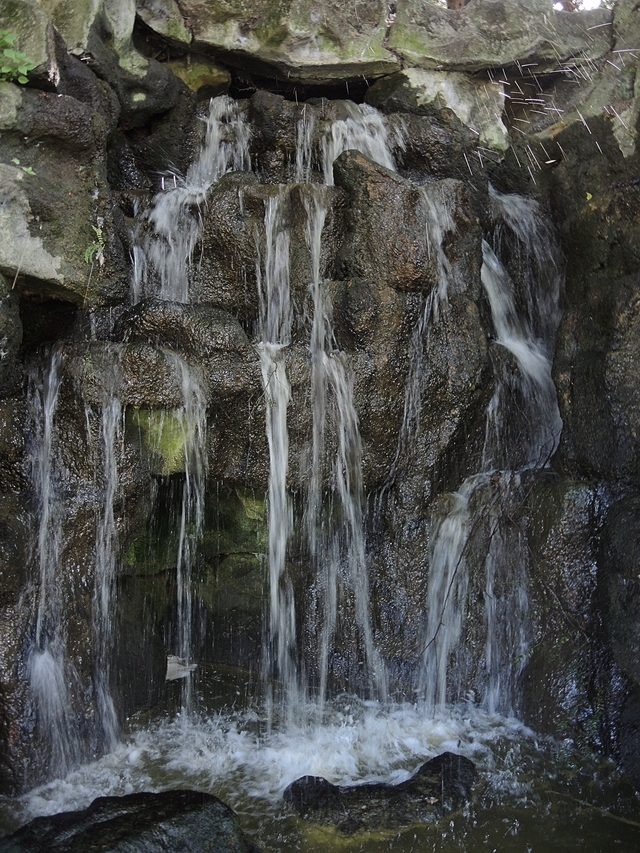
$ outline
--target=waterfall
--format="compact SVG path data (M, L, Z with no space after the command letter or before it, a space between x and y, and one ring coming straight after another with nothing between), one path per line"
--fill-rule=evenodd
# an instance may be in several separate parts
M431 325L440 319L441 311L446 308L452 275L451 264L444 250L445 238L455 233L455 224L449 198L439 185L433 186L425 185L420 187L420 200L418 212L425 224L425 240L429 256L436 264L436 285L425 298L418 320L413 328L410 344L411 355L409 373L406 383L403 416L393 469L394 473L401 457L405 455L408 441L420 430L420 413L426 378L425 361Z
M298 120L297 131L296 158L295 179L295 183L310 183L313 167L313 156L312 143L315 126L315 118L313 113L303 108L303 116Z
M177 635L176 656L185 673L193 670L192 631L193 605L192 599L193 574L204 525L204 506L207 463L206 458L206 400L203 392L186 363L174 354L173 359L180 373L183 407L177 414L183 439L184 469L176 566L177 602ZM186 677L183 686L183 710L191 711L192 697L191 678Z
M396 165L391 149L392 143L382 115L374 108L365 104L357 105L345 100L342 104L347 112L347 118L333 121L322 138L322 162L324 174L324 184L333 186L333 164L339 155L345 151L355 149L382 166L395 171ZM403 139L399 136L394 140L397 147L404 147Z
M346 576L354 598L356 622L361 633L369 676L369 689L380 698L386 698L386 675L383 663L375 647L371 622L369 589L366 565L363 520L362 452L358 419L353 400L354 377L346 355L338 350L335 343L331 317L331 301L322 283L320 266L322 233L327 211L324 187L308 187L303 199L307 217L305 234L311 257L313 318L310 342L311 367L312 447L306 513L306 522L310 553L320 579L323 612L318 666L319 674L319 704L321 708L326 697L330 654L338 622L339 577ZM332 462L331 483L331 503L338 503L334 518L326 522L322 517L326 421L332 415L337 444Z
M562 267L556 239L535 201L519 196L504 196L491 189L492 206L496 221L494 249L483 240L482 282L490 307L496 345L509 352L515 361L515 372L503 358L494 358L495 390L487 408L481 472L466 479L453 496L450 511L434 520L429 556L429 578L422 689L430 710L450 699L449 664L456 658L458 673L466 667L472 670L471 651L465 648L465 615L471 582L465 554L482 528L488 537L484 563L485 638L483 703L489 711L512 711L515 683L527 651L527 554L513 525L510 532L502 520L521 495L521 473L545 466L556 449L562 427L551 371L555 336L560 317L559 301L562 282ZM508 242L519 253L524 276L518 288L497 255Z
M29 684L35 707L38 729L49 750L48 763L58 773L66 773L78 758L68 687L73 667L66 658L65 615L64 601L58 573L62 532L63 509L57 488L54 443L54 417L58 403L62 354L55 349L51 357L49 367L43 378L32 376L30 398L35 440L31 450L32 476L35 488L39 518L36 561L38 568L38 578L35 631L28 662Z
M138 226L139 239L133 249L132 297L135 304L145 294L151 269L155 270L158 280L156 298L184 303L189 301L189 271L193 252L201 232L201 208L205 204L208 190L222 175L231 170L250 170L249 129L235 101L225 95L211 100L206 126L205 140L199 155L183 177L175 175L162 179L164 189L154 197L151 207L147 210Z
M104 499L102 515L98 522L96 540L96 557L93 608L94 652L94 681L97 711L105 747L111 750L117 742L118 728L117 718L110 689L110 659L113 639L112 632L112 606L118 554L118 534L114 510L118 489L117 449L122 439L122 408L118 396L112 393L103 404L101 421L104 477Z
M276 678L283 693L282 698L288 709L293 709L299 688L296 660L296 634L294 594L290 579L286 575L287 545L293 526L292 510L287 490L287 480L289 448L287 424L287 413L291 392L284 361L284 349L291 341L292 316L289 279L289 252L290 234L284 218L285 194L281 189L278 194L269 198L265 203L264 265L261 258L260 237L256 235L258 254L256 268L260 307L260 360L266 407L266 431L269 449L268 520L268 545L270 596L269 623L269 648L265 660L265 672L270 677Z

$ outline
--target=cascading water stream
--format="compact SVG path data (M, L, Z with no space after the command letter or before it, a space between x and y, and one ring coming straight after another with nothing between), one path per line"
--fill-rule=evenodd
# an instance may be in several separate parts
M420 186L420 204L418 213L425 221L425 240L429 257L435 261L438 282L425 299L419 318L413 329L410 344L411 355L409 373L406 383L403 416L391 477L395 477L400 460L406 455L408 443L420 430L420 415L422 399L425 392L425 361L431 326L436 323L447 305L452 273L451 264L444 250L444 239L455 233L455 224L450 204L445 193L438 187Z
M181 387L184 405L177 413L183 440L184 472L176 564L177 606L177 640L176 657L187 675L192 668L193 574L203 530L206 474L207 467L206 454L206 400L203 392L186 363L177 356L171 355L181 378ZM182 702L183 710L189 712L192 708L192 690L191 679L186 677L183 685Z
M134 241L133 258L132 293L134 303L147 294L150 284L149 279L153 270L158 281L153 294L156 298L184 303L189 302L189 273L192 256L201 231L201 207L205 205L207 192L220 177L230 170L247 171L251 169L249 150L249 129L236 101L226 96L211 99L204 143L198 158L189 168L185 177L172 176L163 180L163 190L154 197L151 207L145 212L138 226L139 239Z
M266 406L266 431L269 449L268 522L268 541L270 596L269 621L269 646L264 664L266 677L276 679L282 695L276 697L276 702L291 712L296 703L300 686L298 676L294 593L286 572L287 545L293 526L292 510L287 490L287 480L289 449L287 414L291 391L284 360L284 348L291 342L292 312L290 301L289 260L290 233L284 219L285 193L281 191L266 201L264 223L264 264L261 257L260 235L256 235L258 254L256 269L260 306L260 337L259 352Z
M118 491L117 450L122 440L122 407L118 397L114 392L103 403L101 422L104 478L104 501L102 515L98 522L96 540L96 555L93 610L94 648L94 686L96 694L96 704L100 727L105 747L110 750L116 745L118 734L118 722L110 687L110 661L113 641L112 618L113 599L118 555L118 534L114 509Z
M391 144L395 141L395 147L404 148L404 141L400 134L393 140L391 139L383 117L376 109L366 104L357 105L345 100L342 104L348 113L347 118L333 121L322 139L322 162L325 185L333 186L333 163L342 152L349 150L357 150L378 164L395 171L396 166ZM300 155L300 161L304 163L304 155Z
M324 617L322 623L319 662L319 707L326 700L329 657L338 621L339 577L347 578L354 597L356 622L361 632L365 658L369 674L369 691L381 699L386 699L387 686L385 668L374 644L366 563L363 524L362 452L358 419L353 398L354 377L346 356L336 348L331 318L331 301L323 285L320 268L322 232L327 214L326 191L323 187L308 187L303 199L307 216L306 239L311 257L313 316L310 344L311 364L312 448L306 511L307 532L310 552L321 578ZM332 413L337 441L331 475L331 491L339 508L334 521L326 522L322 517L326 421Z
M500 521L505 508L518 492L522 472L544 467L557 447L562 427L551 371L551 358L560 314L559 305L562 271L557 244L535 201L518 196L503 196L492 189L491 194L496 221L496 249L508 238L507 229L515 237L526 259L523 295L516 308L516 287L493 249L484 240L481 278L490 307L496 342L514 357L518 370L510 371L499 358L495 371L495 391L486 411L486 427L481 472L467 479L452 497L454 508L435 522L429 556L428 604L422 689L431 711L451 698L448 675L451 656L466 654L459 648L464 636L464 617L469 579L466 564L466 551L475 530L482 521L488 525L489 543L485 559L485 616L486 622L484 703L489 711L512 711L515 681L525 658L528 641L526 629L526 555L520 552L517 536L505 536ZM499 600L496 595L497 576L505 590Z
M58 575L62 530L63 510L56 486L56 468L54 444L54 416L56 412L60 387L60 370L63 355L58 351L53 351L45 377L32 377L30 399L36 439L32 448L32 474L36 492L39 517L36 563L38 567L38 580L35 631L28 662L29 684L35 707L38 728L49 750L48 761L57 773L64 774L79 758L72 717L68 685L74 668L66 658L65 615L64 601Z

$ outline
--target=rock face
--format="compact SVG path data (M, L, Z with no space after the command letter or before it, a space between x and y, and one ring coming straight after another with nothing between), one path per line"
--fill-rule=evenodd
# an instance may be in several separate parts
M474 514L458 564L466 570L463 643L449 650L462 690L493 710L515 711L536 728L615 751L638 774L638 593L633 547L638 514L639 211L637 9L633 0L588 13L554 12L550 0L473 0L457 10L430 3L220 3L162 0L5 2L0 2L0 23L35 64L27 86L0 81L0 617L7 628L0 640L0 790L12 793L46 779L56 751L35 696L32 667L43 647L39 587L53 572L64 618L48 639L66 652L58 673L70 687L61 725L75 736L66 767L106 747L97 671L105 672L120 719L161 697L167 655L176 652L179 547L176 507L195 478L204 487L195 546L193 651L200 659L259 666L267 601L269 449L266 425L277 402L264 382L265 344L277 348L288 385L286 500L297 533L289 540L285 570L295 601L299 662L315 685L373 694L366 667L368 635L387 670L392 697L413 697L425 677L425 623L439 535ZM563 323L548 339L563 429L557 453L529 463L528 407L540 389L517 383L541 336L533 312L525 345L513 346L515 318L531 307L529 281L555 260L495 213L499 193L525 212L532 196L557 225L567 265ZM358 555L366 571L357 583L345 562L337 573L345 595L329 657L322 662L320 563L308 532L314 511L319 531L330 530L342 511L350 520L325 546ZM283 340L267 340L265 279L283 274L285 246L290 297ZM159 244L170 254L185 226L192 242L179 244L182 295L161 294L162 273L149 259ZM498 253L511 297L501 299L508 319L500 330L486 282L489 251ZM112 638L101 646L96 633L99 571L108 551ZM500 432L516 446L513 476L489 439ZM519 649L496 664L488 639L490 616L503 649ZM362 626L361 579L367 578L370 625ZM513 424L500 424L499 402L512 403ZM229 92L221 101L215 124L205 99ZM461 698L450 684L441 700ZM518 604L518 631L507 617ZM344 538L358 520L361 537ZM321 783L327 803L338 795Z
M85 810L37 818L17 832L0 842L2 853L119 853L136 850L142 853L158 853L169 850L179 853L203 853L212 849L225 853L259 853L258 848L247 839L238 827L235 815L231 809L215 797L194 791L175 790L158 793L143 793L97 799Z
M349 835L362 830L368 831L391 830L436 820L452 810L459 808L469 799L476 773L473 763L464 757L446 752L426 762L406 781L395 785L372 783L353 786L337 786L320 777L305 776L295 781L286 788L283 797L300 815L316 823L335 826L342 834Z

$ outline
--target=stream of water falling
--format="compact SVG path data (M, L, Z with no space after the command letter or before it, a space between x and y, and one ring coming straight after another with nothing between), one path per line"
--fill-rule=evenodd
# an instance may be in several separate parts
M305 235L311 258L313 318L310 342L311 368L312 441L311 462L307 492L306 523L310 554L315 566L322 592L322 619L320 649L317 664L319 675L318 703L321 709L326 698L330 655L338 626L339 604L345 598L340 593L341 579L348 584L354 599L356 622L361 633L368 677L370 694L385 701L387 694L387 680L384 664L374 644L364 539L363 513L362 451L358 418L353 399L354 376L346 355L336 348L332 323L332 304L321 277L321 257L322 233L327 213L326 189L320 186L308 186L303 197L307 218ZM325 443L328 418L332 418L337 444L333 457L330 486L327 490L324 477ZM332 506L333 523L323 518L323 506L327 499Z
M186 303L189 299L189 271L194 250L201 232L201 209L206 203L207 192L220 177L230 170L251 170L249 147L250 130L236 101L226 96L220 96L211 100L206 125L205 140L198 157L190 167L185 177L174 175L163 179L163 189L156 196L138 224L132 260L132 297L135 304L145 295L152 295L160 299Z
M193 667L192 635L193 621L193 575L203 531L207 463L206 450L206 401L204 393L184 360L171 353L170 357L180 374L183 406L177 413L183 442L184 478L179 523L179 532L176 562L177 610L177 642L176 655L179 664L187 675ZM191 712L193 701L191 678L187 676L183 681L182 700L183 711Z
M96 540L96 557L93 608L94 654L94 681L98 718L105 749L113 749L118 739L118 722L110 688L110 664L113 640L112 621L113 598L118 556L118 536L114 508L118 492L118 477L117 452L122 439L122 408L118 396L113 392L103 403L101 422L104 478L104 499L102 515L98 522Z
M63 509L58 492L54 432L54 419L58 403L62 354L54 349L47 369L43 375L32 375L30 383L30 405L33 422L33 442L31 448L32 478L35 488L39 519L35 561L38 567L34 637L28 660L29 684L35 708L38 730L48 748L47 761L64 775L79 758L68 686L73 679L73 668L66 655L65 616L64 600L58 574L62 533Z
M329 186L333 185L333 163L342 152L349 150L357 150L378 164L395 171L396 166L392 148L405 146L401 136L391 139L383 117L376 109L366 104L357 105L345 100L343 105L348 114L346 118L333 121L322 138L322 163L324 174L324 183ZM303 152L301 162L305 161Z
M287 414L291 391L284 360L284 349L291 341L292 317L289 277L289 252L290 234L285 218L286 192L282 191L266 200L264 222L264 260L261 248L261 235L256 235L258 254L256 268L260 307L260 337L259 352L266 406L266 431L269 449L268 517L268 543L270 592L269 625L269 643L264 663L265 674L276 691L282 691L282 695L272 696L271 700L291 713L297 703L300 685L297 665L295 600L291 582L286 573L287 544L293 527L292 509L287 489L289 450Z
M536 202L518 195L504 196L490 189L496 223L495 250L484 240L481 280L489 302L496 344L512 354L518 368L513 372L501 358L495 359L495 390L486 412L486 426L481 472L466 479L452 498L453 506L446 514L435 520L429 555L429 574L422 688L430 710L456 699L450 664L453 656L465 656L457 647L465 641L465 616L470 582L465 553L480 524L488 525L489 544L485 559L484 601L486 622L484 704L488 711L513 711L515 682L525 659L529 641L527 630L526 553L513 535L504 539L500 519L521 486L521 472L545 466L556 449L562 428L551 371L551 360L559 321L562 268L557 242ZM515 237L524 258L525 279L518 290L496 253L510 236ZM498 585L504 588L501 599L495 594ZM509 579L497 585L496 576Z

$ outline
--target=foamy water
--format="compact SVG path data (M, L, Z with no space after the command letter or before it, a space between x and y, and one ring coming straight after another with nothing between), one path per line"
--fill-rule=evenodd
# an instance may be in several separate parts
M484 714L472 707L462 707L427 718L423 710L412 706L385 706L346 698L326 712L323 724L289 725L286 730L264 734L258 714L251 710L234 715L218 714L202 718L177 716L139 729L134 728L111 753L4 806L18 824L37 816L84 808L97 797L188 786L224 796L234 806L255 799L254 808L268 812L279 804L285 787L302 775L323 776L334 783L343 785L369 781L401 782L409 777L421 763L447 750L470 757L479 768L491 773L496 762L491 747L499 741L533 740L533 734L515 720Z

